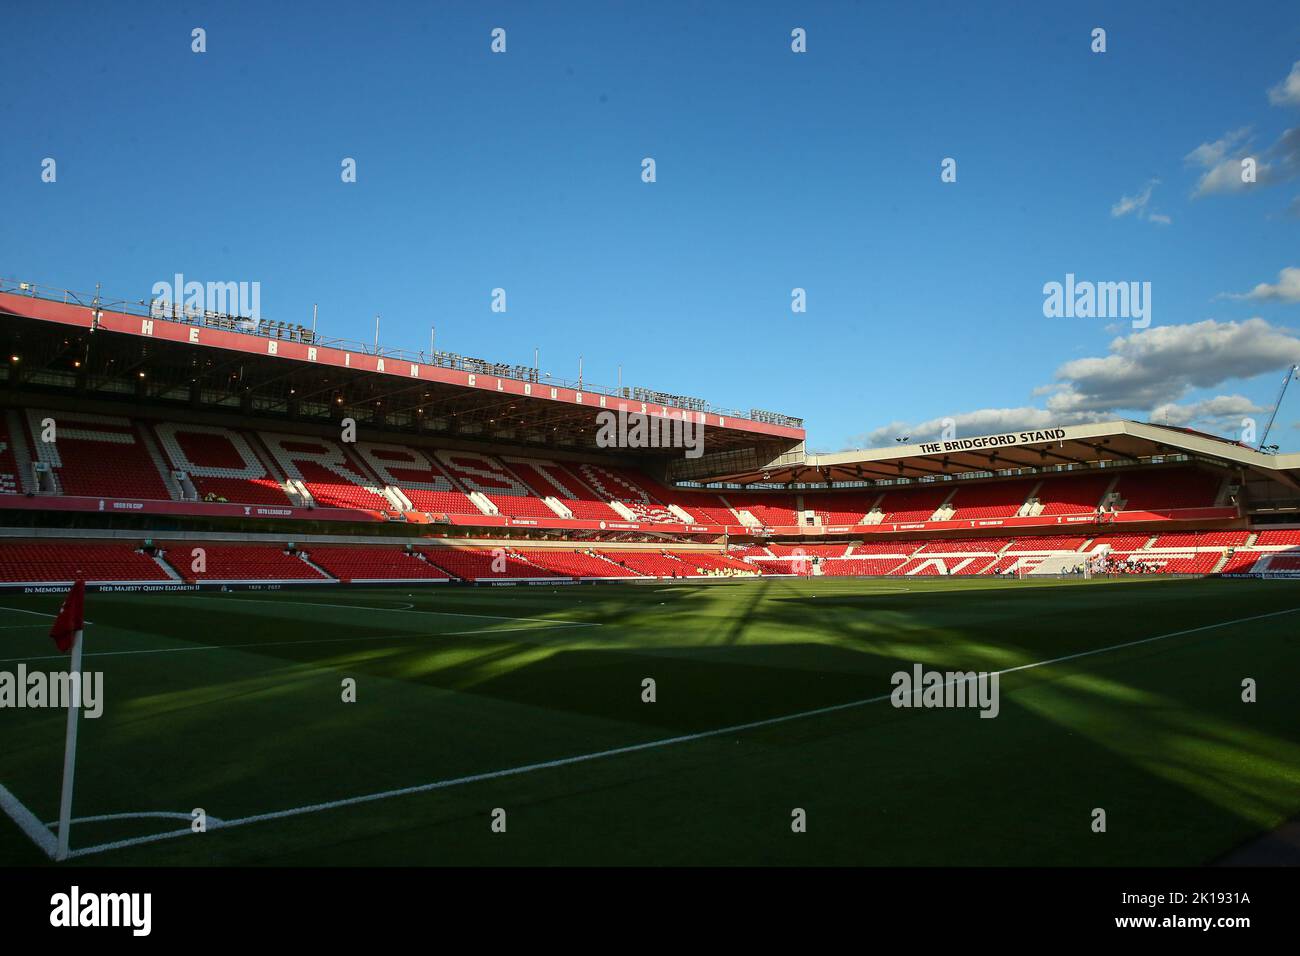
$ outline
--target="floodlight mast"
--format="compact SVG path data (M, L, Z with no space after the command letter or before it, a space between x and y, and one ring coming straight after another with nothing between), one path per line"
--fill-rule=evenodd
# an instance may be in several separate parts
M1256 450L1262 451L1264 447L1287 389L1294 376L1300 369L1300 365L1292 365L1288 370L1280 389L1278 396Z

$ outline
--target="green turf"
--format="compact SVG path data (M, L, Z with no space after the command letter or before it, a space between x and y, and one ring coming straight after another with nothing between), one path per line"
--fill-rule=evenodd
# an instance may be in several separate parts
M106 673L105 716L83 721L74 816L194 809L228 820L691 734L885 694L899 669L996 670L1276 611L1284 613L1005 675L999 718L981 720L973 710L897 710L886 701L584 762L104 852L67 864L1000 864L1171 865L1205 863L1300 811L1300 588L1290 582L1241 580L1081 582L770 580L701 585L298 590L275 593L90 594L87 665ZM64 716L54 711L0 710L0 782L44 820L56 818ZM45 633L49 621L17 611L55 612L60 597L0 594L0 669L61 666ZM76 824L73 848L174 830L175 820L136 819ZM9 819L0 815L0 863L41 863L45 858ZM1240 701L1244 677L1259 681L1259 703ZM339 700L344 677L358 680L358 703ZM791 833L791 810L807 810L807 833ZM641 702L641 680L657 681L657 703ZM1107 833L1091 832L1091 811L1107 810ZM507 833L491 833L490 813L507 811Z

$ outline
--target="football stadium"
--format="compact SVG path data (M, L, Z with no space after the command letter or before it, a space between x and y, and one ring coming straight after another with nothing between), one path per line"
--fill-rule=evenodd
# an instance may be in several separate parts
M5 669L34 673L66 658L46 638L70 587L85 581L83 671L98 673L113 699L100 715L87 696L67 848L58 847L65 716L21 678L6 715L0 850L7 861L110 864L523 864L1194 865L1268 852L1268 834L1300 810L1295 685L1273 686L1242 719L1241 681L1292 672L1300 571L1300 459L1189 430L1127 420L820 455L806 453L801 419L634 388L607 389L449 353L413 353L333 340L312 329L7 281L0 292L0 489ZM1098 841L1091 816L1100 806L1123 838ZM698 456L672 442L696 428ZM946 675L934 696L921 690L927 673ZM792 816L809 820L804 839L790 840ZM915 693L897 694L899 672L916 677Z
M880 945L973 939L1053 941L1142 929L1288 929L1300 820L1300 7L1276 0L1221 4L875 2L441 3L51 3L6 9L5 139L0 161L0 607L0 926L15 953L32 933L89 944L153 935L171 945L391 946L389 939L518 945L698 941L716 927L735 944L805 950L842 935Z

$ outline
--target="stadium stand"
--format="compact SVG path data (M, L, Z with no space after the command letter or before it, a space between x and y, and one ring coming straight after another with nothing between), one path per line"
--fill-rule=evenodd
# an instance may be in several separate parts
M1264 530L1259 532L1255 543L1255 547L1300 546L1300 530Z
M1150 573L1175 574L1206 574L1213 570L1222 558L1222 552L1212 552L1178 555L1167 553L1144 552L1114 553L1108 556L1108 562L1123 564L1132 562L1140 564Z
M774 556L770 549L766 546L754 545L731 545L730 552L733 557L742 559L747 558L770 558Z
M725 497L728 504L736 511L746 511L764 527L792 527L799 524L796 508L796 499L794 495L782 493L727 491Z
M310 549L310 560L334 577L347 582L382 581L446 581L451 576L424 560L416 553L399 548L364 547L331 547L317 546Z
M297 554L291 554L281 547L252 545L217 544L201 542L170 542L160 543L166 561L187 583L259 581L326 582L328 577Z
M983 569L982 573L989 575L1007 574L1025 568L1031 568L1037 564L1037 559L1032 557L1028 558L1020 555L1003 555Z
M840 544L788 544L774 543L768 547L772 555L776 557L796 557L800 556L809 557L838 558L844 557L850 545L846 543Z
M1106 491L1115 479L1114 474L1103 473L1083 476L1055 477L1044 479L1034 495L1042 506L1041 514L1050 516L1096 512Z
M948 567L940 559L920 558L914 558L901 565L890 572L890 576L936 576L945 573L939 569Z
M165 500L173 497L162 477L163 462L152 455L135 423L125 417L79 412L52 412L28 408L26 419L35 460L48 466L61 494L73 496L109 496ZM45 419L52 419L56 425L55 441L41 441Z
M706 575L717 573L740 572L754 573L755 569L750 564L716 553L697 551L684 551L678 553L679 559L698 573L702 572Z
M623 517L563 464L547 460L507 457L502 460L519 478L541 497L553 497L577 519L616 520Z
M663 552L623 551L600 551L599 554L637 574L655 577L679 577L689 575L694 569L688 563Z
M174 579L151 556L128 545L112 544L43 541L39 542L0 542L0 580L9 583L50 584L70 584L80 577L90 583L131 583L168 581Z
M1088 553L1075 551L1087 538L1063 535L1009 539L1002 537L795 545L733 546L727 553L697 549L546 548L522 546L423 547L412 553L391 545L308 545L289 555L281 546L181 541L164 543L165 565L130 545L28 541L6 543L0 549L0 583L26 583L73 580L79 569L97 583L134 583L175 580L216 583L265 582L349 582L546 579L556 577L583 579L673 578L763 573L789 575L976 576L1031 570L1050 556L1077 554L1078 563L1061 567L1078 574L1086 563L1096 574L1190 574L1267 572L1300 573L1300 548L1287 544L1248 545L1251 532L1225 531L1200 534L1172 532L1152 540L1147 534L1097 537ZM192 571L195 547L204 549L205 570ZM1103 553L1097 546L1104 542L1115 547ZM1291 538L1288 532L1276 532L1274 538Z
M910 556L923 546L926 542L922 540L902 539L904 540L880 541L870 541L853 545L853 557L876 555L901 555Z
M153 425L153 431L172 469L184 472L192 484L200 501L214 499L240 503L284 506L292 503L280 481L273 477L247 437L237 431L223 427L160 422Z
M71 348L89 348L91 332L64 296L29 295L0 289L1 319L16 344L0 411L0 503L9 514L0 580L13 585L83 571L99 582L285 583L691 577L744 574L977 576L1020 571L1183 574L1300 572L1300 530L1242 525L1296 519L1300 463L1197 432L1130 421L944 445L941 470L929 444L809 456L801 420L773 413L704 411L719 453L693 464L672 454L604 451L582 434L611 392L542 386L535 371L442 354L435 373L423 358L344 351L313 337L281 352L260 334L199 342L190 321L167 327L169 345L153 345L155 317L104 310L91 323L117 323L109 335L95 335L95 382L67 368ZM91 540L29 541L29 528L89 531ZM358 443L334 431L354 414L365 432ZM137 550L148 535L163 535L166 551ZM204 547L206 568L192 570L191 548ZM287 554L283 542L291 532L301 550Z
M487 580L544 579L558 577L555 573L525 561L511 554L504 548L440 548L419 548L428 561L457 578L470 581Z
M693 518L695 522L704 524L735 525L739 523L739 518L718 496L702 491L683 491L656 484L654 488L655 492L663 503L679 507Z
M364 442L356 444L356 453L384 485L396 486L417 510L435 514L477 514L481 513L469 498L422 450L401 445Z
M1148 534L1128 535L1100 535L1094 538L1092 543L1087 550L1092 553L1098 550L1106 544L1112 552L1127 552L1143 548L1152 536Z
M978 538L974 539L954 539L929 541L917 552L917 555L973 553L986 554L995 554L1000 551L1010 543L1010 539L1004 538Z
M529 518L554 518L557 514L502 464L489 456L472 452L440 450L434 453L439 465L467 492L481 494L502 514L510 517Z
M801 564L787 559L753 559L747 563L759 569L762 574L776 575L811 574L811 563L805 563Z
M343 445L326 439L260 431L260 437L277 465L288 478L301 482L317 505L331 507L387 510L394 507L393 502L383 495L377 481L365 473Z
M1012 542L1006 553L1018 553L1052 551L1061 552L1076 552L1089 539L1079 536L1054 535L1056 536L1041 536L1017 537Z
M826 492L815 494L805 494L804 499L805 509L812 509L822 525L856 525L861 523L877 499L881 497L880 493L875 491L864 492L846 491L844 492Z
M951 566L950 574L957 576L972 576L982 574L998 560L995 556L979 556L966 563Z
M1182 532L1167 533L1156 537L1149 547L1154 549L1171 548L1213 548L1238 547L1246 545L1250 537L1250 531Z
M562 576L578 578L619 578L638 577L638 573L603 557L594 552L562 549L529 549L518 550L519 556L530 564Z
M851 557L843 559L824 562L821 569L823 576L864 576L887 575L905 564L906 560L902 558L868 558Z
M963 485L955 492L950 503L955 510L953 517L963 519L1008 517L1016 515L1024 503L1031 486L1025 482L995 482L973 485Z
M621 468L585 463L576 466L576 471L586 484L610 502L619 502L638 520L659 523L683 523L676 515L650 493L642 482L642 476Z
M923 488L887 492L878 507L883 513L885 522L911 522L928 521L952 491L952 487L927 487Z
M1237 551L1229 556L1224 566L1220 569L1220 573L1227 574L1242 574L1251 572L1264 554L1256 551Z
M1217 474L1185 469L1163 469L1155 473L1127 472L1122 474L1114 490L1124 500L1123 511L1154 511L1213 506L1224 479Z
M20 474L14 442L7 416L0 411L0 494L17 494L22 492L24 488L23 478Z

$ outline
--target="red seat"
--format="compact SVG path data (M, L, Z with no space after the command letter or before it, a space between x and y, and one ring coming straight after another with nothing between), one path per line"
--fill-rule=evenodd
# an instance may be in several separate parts
M296 554L287 554L284 548L275 546L222 544L206 542L166 542L159 545L165 550L165 560L186 582L297 581L325 581L330 580Z
M1035 495L1043 506L1042 515L1058 515L1088 513L1095 513L1106 490L1114 479L1114 474L1103 471L1095 474L1053 477L1044 480Z
M49 540L38 542L0 542L0 580L9 583L55 584L70 584L79 578L91 583L123 583L168 581L173 579L150 556L126 544L79 543L60 540Z
M173 497L163 479L164 462L153 457L135 423L124 417L78 412L59 412L27 409L27 422L35 459L48 465L62 494L71 496L112 497L132 499L169 500ZM42 440L44 419L53 419L55 440L48 442Z
M554 573L514 556L506 547L490 548L460 548L454 547L438 548L428 547L419 549L432 564L446 571L455 577L467 580L507 580L557 577Z
M251 439L235 429L212 426L159 422L152 427L171 469L185 472L201 501L210 495L237 503L283 506L291 503L279 480L271 474L254 449Z
M365 547L327 547L315 546L310 549L310 560L338 579L345 581L381 581L450 580L447 572L430 564L416 553L399 548Z
M908 522L923 522L931 520L934 513L952 491L951 483L941 487L925 487L887 492L879 505L884 514L883 521L891 523Z
M1213 506L1224 479L1218 475L1189 469L1162 469L1152 472L1123 472L1115 490L1125 500L1124 511L1157 511L1174 509Z

